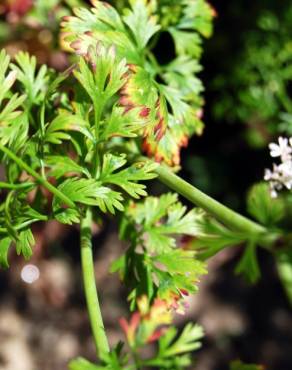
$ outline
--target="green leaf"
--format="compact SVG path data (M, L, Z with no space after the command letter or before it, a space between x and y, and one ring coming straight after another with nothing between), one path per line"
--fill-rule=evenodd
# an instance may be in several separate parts
M113 264L112 271L118 271L121 277L131 290L129 297L131 301L131 309L135 309L136 299L145 294L152 300L157 297L172 304L175 296L179 301L185 294L197 291L196 283L198 282L199 276L206 273L204 262L198 261L196 257L196 252L177 248L180 239L172 236L195 235L200 231L197 227L197 217L202 217L194 211L186 212L186 208L177 201L177 194L166 194L159 197L147 197L142 203L131 203L127 209L121 225L121 237L125 240L130 240L131 246L124 256Z
M95 8L91 12L79 10L75 12L76 16L67 18L63 24L66 39L77 53L88 57L88 50L93 50L99 41L107 48L115 44L118 59L126 58L130 68L127 73L127 82L122 86L120 103L124 106L126 112L134 108L140 109L140 115L145 118L145 126L143 132L145 138L141 149L149 155L159 161L164 160L170 165L178 165L180 161L180 149L187 144L189 137L195 133L200 135L204 126L199 118L202 114L201 108L203 101L200 95L203 89L201 81L194 75L201 69L199 63L201 35L209 36L212 28L211 23L214 11L204 0L200 0L195 3L185 0L179 4L163 4L163 13L156 2L149 3L145 0L133 0L129 2L132 9L127 9L122 20L116 13L111 22L108 14L113 11L111 6L105 6L99 1L94 2ZM150 38L158 32L160 25L155 24L158 14L163 25L174 37L179 57L167 66L160 66L151 50L144 51ZM99 94L95 88L94 81L84 66L84 75L88 81L81 81L83 86L87 85L87 91L92 98ZM164 26L168 24L168 13L177 21L170 21L171 27ZM96 17L94 21L93 13Z
M7 55L5 50L3 48L0 53L0 82L1 86L0 97L0 107L3 100L5 98L6 98L8 93L10 89L13 85L16 79L17 75L18 74L14 71L10 71L7 75L10 59L8 55Z
M151 258L152 264L153 275L158 282L157 285L157 296L162 299L169 302L172 300L174 295L180 297L184 294L193 293L197 291L197 284L200 276L207 273L204 263L196 259L196 255L194 251L187 251L178 249L168 253L155 256Z
M123 18L126 24L128 25L132 32L136 42L139 49L143 49L147 44L151 37L156 33L157 33L160 27L156 22L156 18L152 15L151 15L149 7L146 0L130 0L131 10L127 9Z
M242 257L236 267L235 272L238 273L243 273L250 282L253 283L257 282L260 277L260 270L256 253L256 246L254 242L249 242L245 248L244 253Z
M167 117L167 125L166 127L163 120L155 127L151 130L148 129L149 134L146 136L145 141L144 148L149 156L154 156L157 161L164 161L171 166L180 164L180 150L187 145L189 136L195 133L199 135L202 133L203 128L203 124L198 117L199 112L194 109L190 109L189 105L183 102L181 94L177 89L168 87L167 89L162 89L165 96L163 99L168 102L171 107L173 107L175 116L171 114L162 114L162 117Z
M71 30L77 33L77 34L81 34L91 30L101 31L114 30L124 31L124 26L118 13L115 8L104 2L95 0L92 2L94 7L90 11L84 7L74 9L75 17L65 17L64 21L62 26L67 28L67 31Z
M40 104L44 97L45 91L48 83L49 77L47 74L47 69L46 65L42 65L38 72L36 73L37 61L35 56L31 56L26 52L20 52L16 54L15 59L18 65L14 64L11 65L12 70L17 72L17 79L22 83L24 91L27 95L27 101L30 105L28 106ZM25 102L26 106L28 104Z
M51 169L49 175L54 177L58 179L59 178L65 175L70 173L77 174L82 173L89 177L90 177L90 175L87 169L80 166L74 161L69 157L62 156L58 155L50 155L45 158L46 165L49 165Z
M110 190L110 189L100 186L100 182L93 179L86 179L82 178L80 179L75 177L66 180L58 186L58 189L66 195L74 202L82 203L88 205L97 205L97 198L101 197L102 199Z
M194 57L194 58L198 58L201 56L202 50L202 41L200 37L197 33L187 31L183 31L173 27L169 29L169 31L172 36L174 40L176 50L177 54L182 55L190 55Z
M135 108L131 109L126 112L123 107L114 106L110 115L104 122L102 127L100 140L106 141L114 137L127 137L131 138L137 136L139 132L145 128L146 123L144 118L140 116L141 108Z
M193 210L186 213L186 207L177 201L177 194L164 194L160 198L148 197L144 203L138 204L129 207L128 214L134 222L143 226L145 245L147 249L150 253L166 253L176 246L176 242L172 235L179 234L194 236L199 232L197 224L197 213Z
M71 140L70 131L74 131L81 132L85 136L91 140L94 140L90 130L89 124L82 117L70 113L65 111L60 111L60 113L53 120L53 121L48 124L47 123L44 140L49 143L56 144L61 144L63 140Z
M80 215L78 211L76 209L66 208L65 209L60 207L59 203L54 202L56 203L53 204L54 218L61 223L71 225L75 223L78 224L80 221Z
M164 336L160 339L159 344L159 356L163 358L174 356L187 352L193 351L201 347L201 340L203 336L203 330L201 326L190 323L185 326L183 331L179 337L175 341L174 339L177 333L176 329L172 328L169 329Z
M201 34L205 37L210 37L212 30L212 23L211 23L213 16L214 11L207 1L203 0L191 1L187 0L183 0L183 3L185 6L183 10L183 16L178 25L178 29L193 29Z
M202 66L198 62L197 60L192 58L188 56L180 56L167 65L165 69L166 70L163 76L164 80L173 88L180 92L174 91L177 100L183 100L199 107L201 104L201 100L199 96L204 89L201 80L194 75L198 74L202 70ZM185 117L190 108L187 106L186 108L182 108L181 111L175 114L178 119L181 116ZM175 104L172 105L173 112L177 112L177 108ZM170 96L169 101L172 104L172 100ZM183 104L180 102L181 106Z
M11 71L7 74L10 60L3 49L0 53L0 83L1 87L0 96L0 140L3 145L7 145L17 151L24 143L27 139L28 131L28 121L26 115L19 109L27 97L24 95L20 96L17 94L11 94L10 89L13 85L17 77L17 71Z
M72 48L80 55L86 55L90 47L96 47L97 42L101 42L106 48L110 48L113 44L117 47L117 51L119 58L126 58L129 63L137 63L141 62L141 57L137 54L137 50L131 39L131 37L126 28L120 16L112 6L102 1L94 1L94 7L90 10L83 8L74 9L75 17L66 17L62 23L64 35L63 42L67 47Z
M154 171L158 164L149 162L144 162L136 163L122 170L117 172L116 170L120 168L126 164L125 155L115 156L111 154L106 154L103 159L103 165L101 174L99 179L102 183L107 184L112 184L116 185L120 187L134 198L138 198L141 196L146 196L147 194L145 190L146 186L135 182L136 181L150 180L156 177Z
M121 202L123 199L120 193L114 191L107 187L101 186L101 183L93 179L86 179L73 177L66 180L58 186L58 189L71 199L75 203L81 203L87 205L98 206L105 213L108 209L111 213L115 213L115 208L121 211L123 210L123 206ZM60 202L58 198L54 196L53 205L54 209L56 210L60 208Z
M168 116L163 97L159 93L158 86L154 79L151 76L149 72L142 68L137 66L134 66L127 79L126 83L121 91L122 95L120 102L126 109L126 111L135 108L140 108L140 116L147 118L147 125L145 129L145 136L153 136L155 140L159 140L163 136L167 122Z
M7 145L11 149L16 152L23 148L24 144L26 143L29 137L29 121L26 113L23 113L14 111L13 113L17 113L14 117L13 114L10 120L6 117L5 121L0 122L0 138L2 145ZM10 103L12 103L14 99L12 96Z
M18 255L22 254L23 255L25 259L29 259L31 257L32 253L32 247L34 246L35 242L34 237L30 229L27 229L20 232L17 240L16 241L16 250Z
M247 200L247 205L249 213L253 216L260 222L265 225L270 226L277 224L284 217L285 209L284 201L280 198L273 199L270 194L269 187L268 183L260 183L253 186L249 192Z
M195 259L195 252L191 251L186 251L181 249L177 249L169 253L161 254L153 257L153 261L156 262L165 267L167 272L172 275L179 274L186 276L191 279L195 279L196 280L198 276L207 273L204 265L202 262Z
M6 268L10 267L9 266L8 259L8 251L12 241L10 237L1 237L0 244L0 263L1 267Z
M125 76L128 69L126 65L126 60L122 59L116 58L116 52L114 46L107 49L101 44L98 44L93 47L90 47L87 53L87 58L90 64L88 64L84 58L80 58L78 65L79 69L74 71L74 75L89 95L96 107L101 105L120 90L126 81Z

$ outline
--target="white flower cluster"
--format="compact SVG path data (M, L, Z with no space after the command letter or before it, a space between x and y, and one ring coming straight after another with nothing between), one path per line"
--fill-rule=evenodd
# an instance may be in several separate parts
M273 170L267 169L265 171L264 179L269 182L270 186L271 196L275 198L280 190L284 188L291 190L292 188L292 137L288 140L287 138L279 137L278 144L274 143L269 144L270 154L272 158L280 157L281 163L277 165L278 164L273 164Z

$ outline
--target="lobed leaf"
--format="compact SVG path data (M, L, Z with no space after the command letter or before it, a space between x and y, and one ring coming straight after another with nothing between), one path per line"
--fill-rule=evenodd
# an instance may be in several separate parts
M12 241L10 237L1 237L0 244L0 266L4 268L8 268L9 267L8 258L8 252L11 245Z
M27 229L20 232L17 240L16 241L16 250L18 255L22 254L23 255L25 259L29 259L31 257L32 253L32 247L34 246L35 242L33 234L31 230Z
M150 10L146 0L130 0L131 9L127 9L124 17L123 18L125 23L128 25L132 32L134 38L139 49L143 49L147 44L151 38L161 27L156 22L156 17L151 16Z
M140 181L153 179L157 176L154 171L158 164L147 162L136 163L122 170L117 172L116 170L120 168L126 164L125 155L115 156L111 154L105 154L103 161L103 165L100 177L99 178L100 181L105 184L112 184L116 185L120 187L130 195L135 198L139 198L141 196L146 196L147 194L145 190L146 186L142 184L136 183L136 181Z

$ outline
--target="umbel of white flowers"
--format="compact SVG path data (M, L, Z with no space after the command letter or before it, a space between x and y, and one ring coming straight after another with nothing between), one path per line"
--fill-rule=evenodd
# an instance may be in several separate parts
M292 136L288 141L288 138L278 137L278 144L274 143L269 143L270 154L272 158L279 157L282 163L276 164L274 162L272 170L268 169L265 170L264 179L269 182L271 195L273 198L277 197L278 192L284 188L291 190L292 188Z

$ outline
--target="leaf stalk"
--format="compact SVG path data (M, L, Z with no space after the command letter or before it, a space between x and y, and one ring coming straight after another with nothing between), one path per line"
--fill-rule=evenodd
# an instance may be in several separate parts
M194 204L202 208L227 226L235 230L246 233L250 236L261 234L267 232L266 228L234 211L207 195L178 176L173 173L164 165L160 165L155 171L158 175L158 179L167 186L183 196Z

